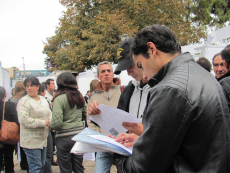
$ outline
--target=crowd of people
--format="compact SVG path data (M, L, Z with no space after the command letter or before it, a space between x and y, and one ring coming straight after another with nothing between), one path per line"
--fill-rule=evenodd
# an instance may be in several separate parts
M85 102L84 98L78 89L76 79L73 74L66 72L58 76L57 83L58 88L55 93L55 83L53 79L49 79L44 83L39 83L39 80L35 77L29 77L24 80L24 82L20 81L16 82L14 90L14 95L6 103L5 100L6 96L6 92L4 88L0 87L1 104L0 102L1 119L4 109L5 120L12 122L16 122L20 128L20 153L20 166L22 170L26 170L30 173L52 173L51 165L59 165L61 172L83 172L83 155L71 155L70 151L74 144L74 142L70 139L84 129L83 121L86 121L87 104ZM0 166L1 168L4 159L5 173L14 173L13 151L18 148L14 145L2 143L0 141ZM53 160L53 156L55 148L57 149L58 164ZM2 106L5 101L5 103L5 107Z
M181 53L181 47L174 32L169 28L163 25L151 25L140 30L135 37L124 40L119 46L117 51L118 65L114 71L112 65L107 61L100 62L97 67L97 78L90 83L90 89L84 97L78 89L78 85L75 76L67 71L57 77L57 90L55 90L55 80L49 79L44 83L40 83L36 77L29 77L22 81L17 82L14 89L14 95L9 101L5 102L6 94L4 87L0 87L0 118L5 108L5 119L17 123L20 127L20 142L21 167L31 173L48 173L52 172L51 164L57 164L52 157L56 149L58 162L61 173L84 172L83 161L83 155L76 155L69 152L75 143L70 139L79 133L86 127L114 138L110 135L105 133L99 125L88 119L90 117L100 113L99 104L103 104L126 111L142 121L139 123L122 122L122 126L127 129L127 133L120 133L116 140L125 146L133 148L132 155L128 157L109 152L96 152L94 173L109 173L112 166L116 167L118 172L123 173L134 172L139 173L143 172L147 173L152 172L162 173L167 172L205 172L226 173L230 172L230 119L229 115L230 105L230 45L226 46L222 51L214 56L211 64L204 56L195 61L189 52ZM4 157L6 173L14 172L13 153L16 146L0 143L0 167ZM123 87L119 78L114 78L114 74L118 75L125 70L133 79L127 86ZM210 73L213 67L215 77Z
M113 94L117 86L113 79L112 67L105 63L99 63L98 70L98 79L100 79L100 83L92 94L92 99L89 100L88 111L88 116L93 116L101 113L97 106L102 103L125 110L138 118L142 118L142 123L135 123L123 122L123 126L127 129L129 133L123 133L118 136L116 141L122 143L124 146L133 148L132 155L128 157L112 153L97 153L95 167L95 173L103 172L108 173L112 164L116 165L118 172L122 173L135 172L140 173L157 172L161 173L166 172L216 172L225 173L230 172L229 162L230 160L230 151L229 134L230 130L229 113L230 78L228 72L230 61L230 49L227 47L213 58L213 69L215 73L215 78L211 73L212 64L204 57L199 58L196 63L189 52L181 53L181 48L175 34L170 28L160 25L154 25L141 29L134 38L126 40L119 45L118 50L118 65L114 73L119 74L121 70L126 70L134 79L121 93L116 89L117 95L121 94L118 103L113 101ZM96 124L88 120L89 127L98 131L104 133L102 129ZM148 94L142 97L145 92ZM134 85L137 81L138 85Z

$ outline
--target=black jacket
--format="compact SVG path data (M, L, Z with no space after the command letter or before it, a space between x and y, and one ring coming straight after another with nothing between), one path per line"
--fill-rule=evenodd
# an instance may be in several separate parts
M117 108L123 110L127 112L129 112L129 107L130 99L132 95L135 88L135 87L132 83L132 82L131 80L127 86L126 85L123 91L121 93L118 104Z
M128 157L117 155L115 160L119 172L134 173L166 173L186 173L197 172L204 173L208 172L223 173L230 173L229 134L227 124L229 124L229 116L227 104L224 94L221 87L214 77L204 69L197 64L189 53L185 53L178 56L165 65L149 82L149 85L153 87L149 94L146 108L144 114L142 123L144 132L135 143L133 147L133 152L132 156Z
M19 125L17 114L16 107L14 103L7 101L5 103L5 108L4 119L10 122L14 122L18 124ZM3 105L4 102L2 100L0 103L0 122L2 121ZM0 124L0 129L1 127L1 122Z
M229 110L230 112L230 72L229 70L226 74L221 77L221 81L220 79L219 82L222 87L226 97L226 99L228 103Z

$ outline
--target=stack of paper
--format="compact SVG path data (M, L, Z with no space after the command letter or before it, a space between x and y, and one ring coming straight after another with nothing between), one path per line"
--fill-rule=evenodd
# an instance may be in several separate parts
M123 122L138 123L142 121L131 114L122 110L108 106L101 104L97 107L100 109L101 113L96 115L93 115L89 116L89 120L90 120L98 124L106 133L107 134L109 134L115 137L117 137L120 133L125 132L127 132L127 128L126 130L122 125Z
M81 154L93 152L112 152L127 156L130 156L132 153L132 149L130 148L128 148L117 142L113 139L91 129L85 128L82 132L72 138L72 140L77 141L75 145L73 147L71 151L71 153L77 154Z

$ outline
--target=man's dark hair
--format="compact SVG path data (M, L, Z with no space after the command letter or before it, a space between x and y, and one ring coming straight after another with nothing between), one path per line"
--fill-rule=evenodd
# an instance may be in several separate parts
M181 53L181 47L177 40L175 33L168 27L163 25L151 25L153 26L148 26L140 30L135 37L133 43L131 47L131 53L135 55L137 55L142 54L145 58L149 58L149 54L147 53L148 49L147 44L148 42L152 42L156 47L159 50L165 53L171 53L173 54L179 52L177 53Z
M6 91L4 87L0 86L0 101L1 103L4 97L5 97Z
M90 91L89 89L87 92L87 95Z
M44 84L42 83L41 82L39 89L39 94L42 92L44 92L46 88Z
M205 69L209 72L211 72L212 68L212 65L209 60L204 57L200 57L196 62Z
M222 59L226 61L229 66L230 64L230 44L228 45L221 51L221 55Z
M46 88L47 90L47 85L50 85L50 81L55 81L52 79L47 79L45 83Z
M30 82L31 82L32 85L39 86L40 85L39 81L36 77L32 76L33 77L28 77L25 79L23 83L26 89L26 86L29 81Z
M220 51L219 53L215 54L213 58L212 59L212 63L214 66L214 60L217 56L221 55Z
M230 44L229 44L223 49L230 49Z
M12 96L16 95L12 92L16 89L14 88L12 88L11 93Z

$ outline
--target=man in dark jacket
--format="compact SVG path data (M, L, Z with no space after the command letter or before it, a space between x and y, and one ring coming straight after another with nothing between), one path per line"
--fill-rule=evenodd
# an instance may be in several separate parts
M89 94L90 96L90 91L87 91L86 95L84 97L86 103L88 104Z
M117 75L121 73L121 71L127 70L128 75L133 77L133 80L129 82L129 83L124 89L120 96L120 97L117 108L121 109L127 112L140 119L142 119L144 109L146 105L147 97L149 91L150 91L151 87L147 84L148 80L143 78L143 73L141 69L137 68L137 67L132 61L130 57L130 48L134 39L135 38L131 38L124 40L119 46L117 52L118 64L114 72L114 74L118 74ZM126 128L130 133L134 133L138 135L141 135L143 131L143 127L142 123L137 123L123 122L122 124L124 128Z
M228 71L228 72L219 78L220 79L219 82L223 89L225 93L226 99L228 103L229 111L230 109L230 71ZM230 44L228 48L228 46L223 50L221 52L221 56L224 61L225 65L228 66L230 65Z
M197 64L189 53L181 54L181 48L172 30L166 26L156 25L152 25L140 30L137 34L131 48L133 60L137 66L143 70L144 75L149 81L149 85L153 87L149 93L147 103L142 120L143 126L143 131L142 135L138 137L133 134L121 134L115 141L121 142L126 146L133 146L133 154L129 157L114 155L114 160L119 172L155 173L174 172L182 173L187 172L206 172L225 173L230 172L229 136L227 124L229 123L229 116L227 104L222 88L214 77L204 69Z

